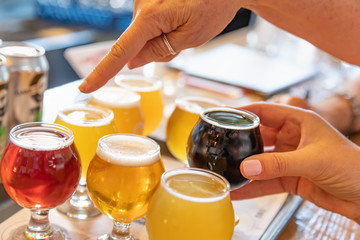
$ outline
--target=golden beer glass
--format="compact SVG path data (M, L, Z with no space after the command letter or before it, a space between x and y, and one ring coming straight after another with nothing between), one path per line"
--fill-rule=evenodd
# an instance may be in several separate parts
M103 87L98 90L94 92L90 95L89 104L92 105L96 105L111 109L114 114L114 122L118 133L132 133L141 135L143 133L144 125L144 120L142 111L140 105L140 101L141 97L138 93L131 91L127 89L122 89L118 87Z
M163 109L164 107L161 93L162 85L162 81L159 79L148 77L141 75L117 75L115 78L115 84L119 87L129 89L141 95L140 103L144 116L144 130L143 135L146 136L150 135L159 125L162 119L163 115Z
M79 185L76 191L66 203L57 208L58 211L70 217L78 219L84 219L95 216L100 214L89 198L86 186L86 176L88 167L90 162L94 156L96 151L98 140L102 137L108 134L116 133L116 129L113 121L114 115L111 110L95 106L78 104L74 105L68 106L59 111L55 123L57 123L67 127L74 133L74 143L79 153L82 167Z
M149 200L159 184L161 176L164 171L164 166L160 154L160 148L158 144L149 138L143 136L128 134L113 134L102 137L99 141L96 154L89 166L87 176L87 184L90 196L93 202L102 213L112 219L114 223L112 233L103 235L98 238L102 240L107 239L115 240L120 239L124 240L135 239L130 234L130 225L132 221L145 216L148 206Z
M149 240L206 240L231 240L234 229L234 212L229 193L230 186L226 179L215 173L204 169L188 168L184 169L176 169L165 172L162 176L160 186L151 198L146 216L146 228L149 236Z
M191 96L187 96L180 98L175 99L175 108L168 120L166 128L166 143L167 147L173 156L187 164L187 160L186 149L187 141L192 129L200 118L200 112L210 107L215 107L223 105L219 102L205 97Z

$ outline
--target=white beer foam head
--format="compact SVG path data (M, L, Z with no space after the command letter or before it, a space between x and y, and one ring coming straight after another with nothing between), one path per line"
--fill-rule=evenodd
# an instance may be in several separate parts
M210 173L209 171L205 170L205 171L189 168L185 169L175 169L168 171L164 174L162 175L161 182L162 187L164 187L169 193L178 198L186 201L203 203L216 202L221 200L228 196L230 187L229 183L225 180L225 181L226 182L222 183L225 191L221 193L217 193L215 196L209 197L199 197L191 196L173 189L168 184L168 179L175 175L188 174L200 175L211 178L212 178L213 180L215 173ZM205 189L198 188L193 190L200 191L206 191ZM196 185L193 185L194 188L196 188Z
M72 125L87 127L102 126L108 125L112 122L114 118L114 114L111 110L95 106L87 105L87 106L80 104L76 104L74 105L68 106L64 108L59 111L58 116L62 121Z
M6 46L8 47L4 47L0 50L1 54L6 55L4 56L19 57L30 57L39 56L39 52L36 48L29 46Z
M92 93L90 97L93 102L100 105L112 108L128 108L132 107L139 106L140 102L140 95L130 90L124 89L117 87L103 87Z
M120 87L124 88L129 89L136 92L150 92L159 90L162 86L162 81L159 79L147 77L142 75L130 74L128 75L117 75L115 78L115 84Z
M106 161L114 164L132 167L147 166L156 163L160 158L160 148L158 144L152 140L146 137L136 135L128 134L112 134L104 137L99 140L99 145L97 149L97 155L101 158Z
M189 112L196 114L200 114L201 111L207 108L212 107L216 107L221 106L223 105L219 102L215 100L209 98L196 96L188 96L180 98L179 98L175 100L175 104L184 111Z
M34 127L30 129L21 129L10 132L10 141L16 145L20 147L32 150L43 151L47 151L56 150L70 146L73 142L73 136L60 130L48 127Z

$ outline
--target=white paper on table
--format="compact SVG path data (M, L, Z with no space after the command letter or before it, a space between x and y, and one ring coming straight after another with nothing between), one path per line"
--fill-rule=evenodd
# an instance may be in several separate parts
M70 105L76 102L80 102L88 98L88 94L83 94L78 90L78 86L81 84L82 80L78 80L73 82L59 86L54 88L48 89L44 92L43 106L43 110L42 121L47 122L54 122L57 116L58 111L62 108L66 106Z
M260 238L264 233L277 213L284 204L288 196L288 193L284 193L257 198L252 199L237 201L233 201L233 206L236 214L240 221L236 226L232 240L246 239L247 240L256 240Z
M81 83L82 83L83 79L80 79L54 88L48 89L44 92L43 107L43 112L42 121L47 122L54 122L56 118L58 111L62 108L73 104L82 103L86 103L91 95L80 92L78 88ZM107 86L114 86L115 84L113 78L104 85Z
M180 55L169 62L169 66L178 69L182 70L191 75L228 84L255 91L265 95L270 95L280 91L293 85L309 79L317 74L317 69L313 66L309 65L299 64L280 56L271 57L262 53L246 47L230 43L228 43L197 53L190 55Z

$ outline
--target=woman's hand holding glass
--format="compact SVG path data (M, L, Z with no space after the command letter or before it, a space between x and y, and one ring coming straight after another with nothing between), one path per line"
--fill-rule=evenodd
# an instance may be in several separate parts
M351 101L342 95L336 93L332 93L327 96L316 101L309 102L307 99L295 96L288 94L284 94L276 95L269 100L271 102L285 104L310 110L314 111L320 115L324 118L333 126L344 134L348 134L355 130L359 130L358 125L354 130L352 124L356 124L356 122L353 122L353 111ZM352 87L356 90L360 91L360 80L359 83L355 83L346 89L346 91L343 90L344 93L349 93L349 96L356 96L359 94L352 94L349 89Z
M243 187L232 192L232 199L243 199L283 192L292 193L312 202L321 207L343 215L360 223L360 215L359 211L360 205L360 148L342 135L330 125L313 112L287 106L267 103L256 103L241 108L257 114L261 120L261 132L265 146L274 146L274 151L248 157L241 163L241 171L245 177L254 180Z

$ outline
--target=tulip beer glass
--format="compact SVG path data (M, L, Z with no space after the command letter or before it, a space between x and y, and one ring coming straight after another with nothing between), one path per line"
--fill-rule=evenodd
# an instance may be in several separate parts
M143 136L128 134L113 134L102 137L99 141L96 155L91 162L87 174L87 184L90 196L93 202L102 213L112 219L114 223L112 232L97 238L102 240L107 239L111 240L122 239L134 239L130 234L130 225L133 220L138 219L144 216L147 210L149 199L159 184L161 176L164 171L164 167L160 155L160 148L158 144L149 138Z
M58 207L57 210L70 217L78 219L84 219L95 216L100 214L91 201L88 195L88 192L86 186L86 175L89 164L91 160L94 156L96 151L98 140L105 135L115 133L115 126L113 121L114 115L112 111L104 108L92 106L88 106L80 104L68 106L59 111L55 122L67 127L73 131L75 145L79 153L82 165L81 178L79 185L76 191L66 203Z
M15 126L10 132L9 137L9 142L3 156L1 164L1 180L6 191L13 200L20 205L31 210L31 218L29 224L25 226L11 230L10 239L22 240L23 239L50 239L54 240L65 239L69 239L69 235L62 228L55 226L49 224L48 214L50 209L54 208L63 203L73 194L79 182L81 165L75 148L73 142L73 133L68 129L58 124L54 124L37 122L38 123L26 123Z
M187 164L186 147L188 139L192 129L199 119L200 115L200 112L210 107L216 107L221 106L221 103L211 99L203 97L191 96L184 97L175 99L175 108L168 120L166 130L166 143L167 147L172 154L178 159Z
M209 108L201 113L199 121L194 127L189 138L187 148L187 154L189 166L207 169L215 172L225 177L230 183L232 189L236 189L242 187L250 180L243 177L240 171L240 164L246 157L263 152L263 144L259 129L260 119L254 114L247 111L230 108Z
M234 229L234 211L229 195L230 187L228 181L221 176L208 170L192 168L186 168L184 169L176 169L165 172L162 176L160 186L151 198L146 216L146 226L149 237L149 240L204 240L231 240Z
M115 84L119 87L126 88L138 93L141 97L140 102L141 108L144 115L144 130L143 135L146 136L150 135L159 125L162 119L163 115L163 102L161 93L162 85L162 81L159 79L144 76L140 75L117 75L115 78Z
M140 95L127 89L123 89L118 87L103 87L98 90L92 93L89 100L88 104L93 105L98 105L112 110L114 114L114 122L118 133L124 133L143 134L144 124L143 114L140 105Z

